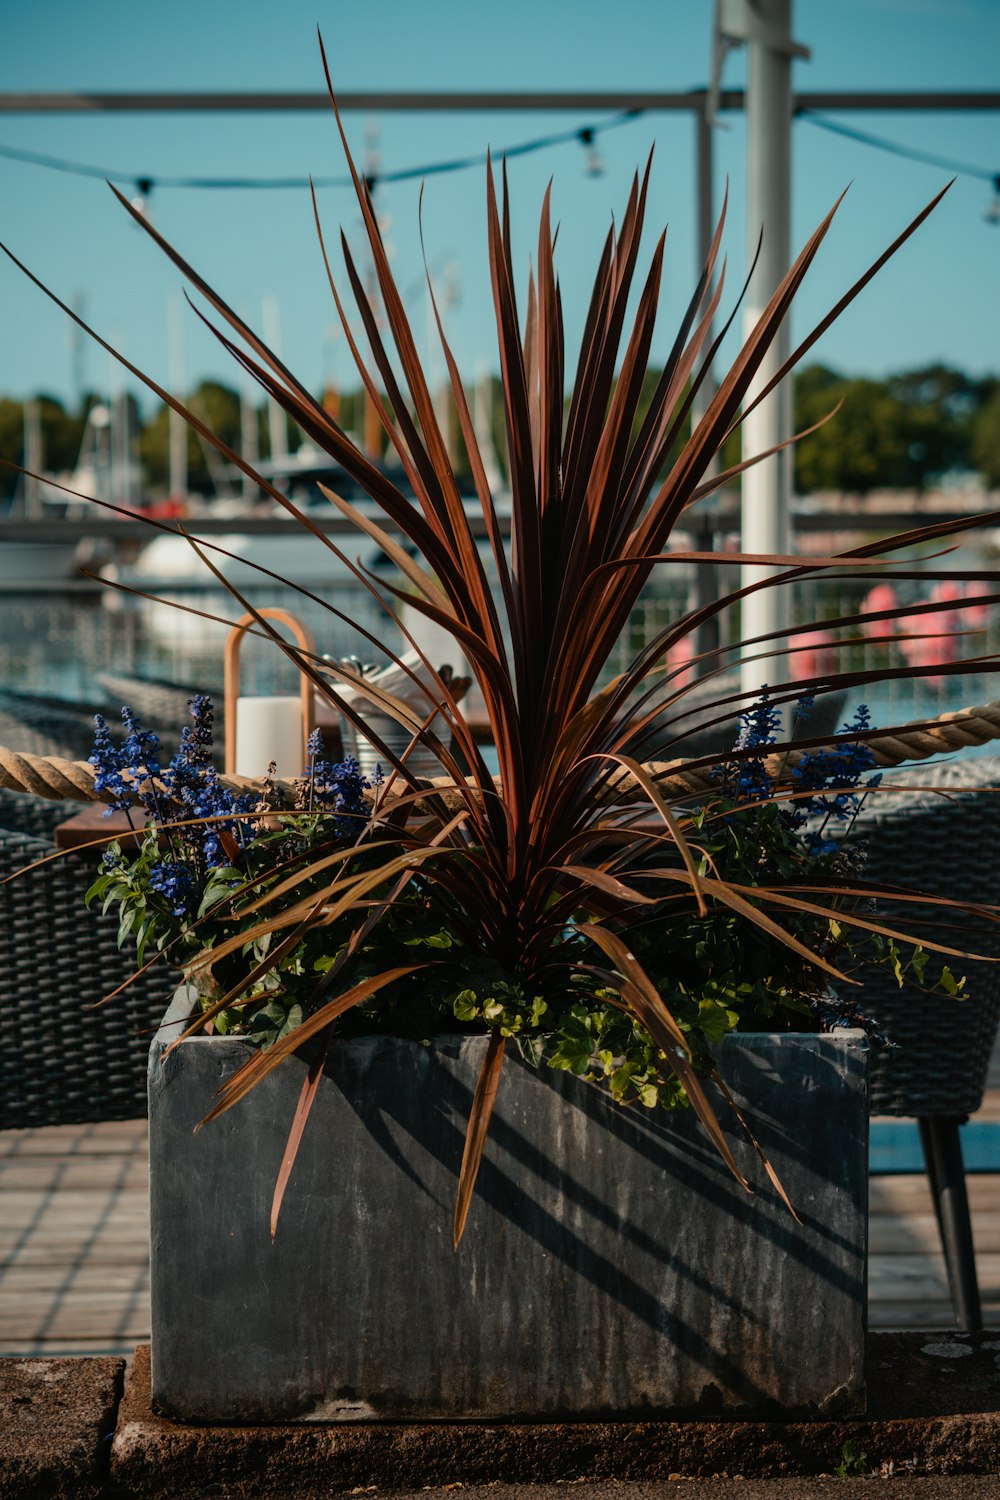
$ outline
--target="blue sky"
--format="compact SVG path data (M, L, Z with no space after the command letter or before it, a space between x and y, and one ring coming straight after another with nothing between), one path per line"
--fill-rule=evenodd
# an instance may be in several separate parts
M108 0L47 0L5 8L0 90L318 89L323 85L314 31L320 23L340 88L692 88L708 81L711 0L510 0L500 6L454 0L359 5L358 0L200 0L154 6ZM982 218L994 195L988 182L962 176L935 215L824 340L817 356L845 371L877 375L942 359L980 374L1000 371L1000 226ZM125 216L102 182L0 158L0 237L66 300L79 299L93 324L159 380L168 378L168 310L179 303L180 277ZM575 353L591 275L610 216L622 210L632 172L656 142L647 235L670 223L658 348L666 349L695 277L693 128L685 116L647 114L600 138L604 175L589 177L577 141L511 162L515 239L526 271L545 185L553 177L568 344ZM149 201L155 222L241 312L260 323L263 299L277 300L284 357L308 385L355 383L326 288L305 191L206 193L161 187ZM333 122L325 114L213 115L0 115L0 146L54 155L138 175L337 175L344 167ZM1000 88L1000 4L995 0L795 0L795 33L813 54L795 67L796 88ZM794 130L793 241L800 243L848 182L852 186L796 310L792 333L800 336L946 179L949 173L834 136L803 120ZM486 274L483 171L475 169L429 180L423 206L428 255L456 294L447 317L458 357L467 371L493 362L492 315ZM366 129L376 122L384 171L512 145L553 130L600 122L599 115L350 115L351 141L361 156ZM1 394L72 393L74 365L65 318L7 262L0 266ZM837 117L860 128L1000 174L1000 117L995 114L882 114ZM409 296L417 338L426 336L415 184L381 191L398 282ZM717 186L730 180L730 287L744 266L743 120L731 114L716 135ZM226 358L189 312L183 315L183 367L188 384L208 374L234 379ZM348 190L320 194L330 238L339 224L357 239L357 211ZM112 380L106 355L91 346L83 356L86 383L106 390ZM728 59L724 83L742 83L742 55Z

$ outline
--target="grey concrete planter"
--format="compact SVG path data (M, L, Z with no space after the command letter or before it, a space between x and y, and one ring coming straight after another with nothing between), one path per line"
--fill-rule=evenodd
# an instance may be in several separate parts
M334 1046L272 1244L268 1225L271 1194L305 1065L293 1058L224 1118L194 1135L218 1088L251 1050L239 1039L192 1038L165 1058L164 1049L191 1007L182 990L150 1051L150 1107L153 1397L158 1409L177 1418L211 1421L644 1418L680 1413L760 1415L857 1413L864 1410L867 1224L867 1063L862 1034L739 1037L722 1046L719 1067L790 1193L802 1223L797 1225L768 1186L753 1150L733 1131L738 1157L759 1191L750 1197L733 1181L689 1111L672 1118L619 1107L577 1078L508 1061L466 1234L457 1253L451 1247L451 1219L465 1122L486 1039L446 1035L431 1048L380 1036Z

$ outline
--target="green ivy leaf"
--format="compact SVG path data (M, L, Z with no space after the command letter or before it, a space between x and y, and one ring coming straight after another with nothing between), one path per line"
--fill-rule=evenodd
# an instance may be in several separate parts
M414 936L403 940L404 946L413 947L425 947L435 950L446 950L454 947L454 941L450 933L442 929L431 934Z
M722 1040L734 1027L738 1018L737 1014L714 1000L709 999L700 1001L698 1009L697 1026L709 1043L716 1043Z
M514 1038L519 1052L523 1060L535 1069L540 1068L544 1057L544 1043L542 1037L519 1034Z
M475 1021L481 1014L477 995L471 990L463 990L453 998L452 1007L456 1019L467 1022Z
M302 1024L303 1012L300 1003L284 1004L278 999L263 1007L254 1014L250 1024L250 1039L265 1050L290 1032Z
M585 1075L590 1069L593 1052L590 1036L568 1035L564 1032L559 1034L556 1043L548 1057L549 1067L570 1071L579 1076Z
M939 982L949 996L956 998L965 998L961 994L966 982L964 975L961 979L956 979L948 965L943 965Z

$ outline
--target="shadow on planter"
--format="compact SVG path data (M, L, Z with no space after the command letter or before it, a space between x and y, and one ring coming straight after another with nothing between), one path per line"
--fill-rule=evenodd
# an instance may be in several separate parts
M188 1421L284 1421L649 1418L660 1414L793 1415L863 1411L866 1318L867 1060L863 1036L748 1036L726 1039L719 1068L791 1196L802 1223L796 1224L767 1182L754 1150L721 1106L741 1167L758 1190L750 1197L733 1180L688 1111L669 1116L622 1108L577 1078L509 1059L466 1233L458 1253L451 1246L451 1223L465 1124L486 1038L440 1036L431 1048L389 1037L360 1038L334 1046L271 1246L268 1224L271 1196L304 1065L293 1058L218 1122L192 1136L218 1088L251 1050L240 1039L192 1038L165 1059L168 1027L150 1050L150 1101L153 1397L159 1410ZM167 1016L174 1024L189 1014L190 998L182 990Z

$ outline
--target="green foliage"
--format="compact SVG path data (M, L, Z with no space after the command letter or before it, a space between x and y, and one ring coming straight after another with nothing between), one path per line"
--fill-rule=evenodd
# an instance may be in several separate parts
M835 1471L839 1478L866 1478L871 1476L874 1471L868 1463L868 1454L854 1439L847 1439L843 1445L841 1461Z
M273 999L254 1012L246 1024L246 1031L251 1041L263 1048L269 1047L301 1025L304 1018L302 1005L285 997Z
M73 469L77 462L82 442L87 412L91 403L90 399L85 400L76 413L68 412L58 398L43 394L38 397L40 421L45 462L48 469L59 472ZM135 414L134 401L131 405L131 415Z
M830 489L862 494L882 484L899 485L907 483L909 435L901 407L884 385L871 379L843 379L818 365L800 375L795 392L795 423L799 430L817 423L840 402L842 406L831 420L797 446L795 457L795 485L799 493Z
M1000 405L996 404L997 379L977 380L961 372L941 365L894 373L883 379L846 376L820 363L798 371L793 382L794 427L799 432L826 418L841 401L841 409L820 430L799 443L794 450L795 490L802 495L824 490L863 494L873 489L924 489L950 471L981 470L987 485L1000 484ZM742 454L738 429L727 437L720 456L723 468L738 463Z
M20 478L15 471L6 467L7 464L19 464L24 462L24 419L22 403L6 398L0 398L0 495L12 495L17 487Z
M972 419L971 428L970 454L972 466L980 472L985 483L991 487L1000 486L1000 380L993 383L991 391Z
M239 865L191 862L194 889L183 911L157 885L155 874L164 864L164 843L181 833L151 821L133 839L111 842L85 900L119 912L118 946L134 945L139 964L159 950L167 963L187 973L200 989L204 1008L232 990L234 1003L214 1017L215 1028L224 1034L245 1031L266 1047L303 1021L303 998L314 989L329 945L345 942L350 930L344 922L325 934L314 928L280 960L250 984L249 977L265 963L271 944L270 935L252 936L260 926L259 902L264 901L271 921L278 924L295 903L324 888L320 876L305 876L294 889L268 899L295 868L305 868L337 846L332 817L289 815L275 820L280 826L240 850ZM279 1025L267 1002L287 996ZM257 1014L263 1007L267 1017L258 1023Z
M76 413L68 412L61 401L49 395L36 396L45 469L52 472L71 471L77 462L84 432L85 416L92 398L87 398ZM24 403L7 398L0 398L0 464L23 464L25 460L24 433ZM15 471L0 466L0 494L13 494L21 481Z
M597 1005L581 1003L572 1004L558 1017L543 1053L550 1067L565 1070L607 1087L617 1103L637 1103L649 1108L687 1106L687 1096L675 1076L664 1070L662 1055L649 1034L621 1009L620 997L614 996L614 1004ZM688 1039L699 1043L703 1056L702 1071L710 1072L710 1061L706 1066L708 1032L691 1025L688 1029Z
M842 397L845 405L831 424L799 445L794 454L796 491L827 490L863 493L873 488L924 488L949 471L978 470L989 487L1000 486L1000 383L995 376L977 379L943 365L892 373L884 378L846 376L820 364L799 371L793 382L795 427L801 430L825 416ZM52 469L72 469L79 449L88 397L77 414L67 413L56 399L43 396L41 416L47 466ZM190 408L230 445L241 448L239 395L222 381L203 381L189 399ZM169 470L169 427L167 407L160 402L145 421L132 412L146 484L156 489L166 483ZM23 403L0 397L0 461L23 462ZM506 479L507 465L502 382L495 376L489 379L487 402L492 440ZM450 392L443 404L448 406L448 439L455 469L472 486L469 454ZM360 438L364 430L364 390L359 386L338 396L338 419L345 430ZM206 488L212 483L205 444L190 430L186 441L189 475L193 488ZM643 376L632 437L636 437L650 405L662 370L651 365ZM721 451L721 467L731 467L741 460L739 429L727 436ZM258 453L269 453L269 427L265 405L255 410ZM0 492L12 492L17 475L0 473ZM688 417L677 436L674 454L691 435ZM301 434L289 419L289 446L296 447ZM664 473L673 454L664 457Z
M886 382L890 396L899 404L903 418L911 476L909 483L921 489L935 478L955 469L969 469L971 465L970 441L973 415L983 401L984 386L961 372L942 365L934 365L903 373L891 375Z
M293 944L285 943L290 914L312 898L333 900L340 886L402 854L401 845L373 849L362 840L338 860L334 884L329 884L331 854L342 842L329 814L273 811L240 845L227 841L234 862L217 862L199 853L200 826L175 828L156 816L131 841L110 843L86 900L119 912L119 944L134 943L140 964L154 948L194 977L216 1032L245 1035L264 1051L291 1036L326 1000L325 978L341 970L344 985L356 985L384 971L419 964L336 1023L339 1034L385 1033L422 1040L449 1031L488 1032L512 1040L530 1065L566 1071L607 1090L616 1103L669 1108L689 1105L687 1091L649 1030L638 1021L617 987L592 976L586 913L562 932L557 945L568 982L556 990L527 986L522 974L504 967L467 930L464 914L442 886L416 873L393 895L389 881L377 883L372 895L388 899L380 923L346 956L353 928L348 913L322 925L307 924ZM859 857L804 830L802 820L774 798L745 801L736 789L735 769L721 768L719 793L693 812L692 825L701 854L701 869L749 891L782 882L841 884L840 920L825 912L792 912L784 929L803 946L798 953L742 914L715 905L672 912L652 901L652 914L630 929L631 948L674 1018L699 1078L712 1074L716 1046L733 1030L812 1030L838 1013L824 977L809 961L812 953L847 970L856 960L849 919L859 902L847 880L856 873ZM870 955L897 975L923 981L928 955L918 947L906 955L894 937L875 935ZM186 841L194 886L178 906L174 884L163 885L164 851ZM766 784L763 762L743 762L740 781L757 789ZM944 965L937 985L952 996L963 988ZM656 889L657 867L649 861L650 893Z
M237 391L217 381L207 379L199 385L189 398L190 410L210 426L222 441L238 450L242 445L240 399ZM141 430L139 450L147 482L154 487L166 483L169 473L170 433L169 409L161 402ZM209 458L216 459L211 446L203 443L193 428L187 430L187 459L189 482L196 488L205 487L210 483ZM263 410L257 417L261 434L266 429Z
M137 961L143 963L150 939L157 948L174 936L169 905L153 892L150 883L151 870L160 862L159 833L151 827L136 837L137 852L131 860L123 853L120 842L114 840L106 849L100 872L86 893L86 903L99 902L104 914L116 905L119 912L118 947L124 947L129 940L134 941Z

